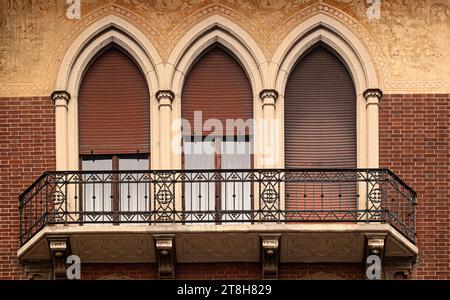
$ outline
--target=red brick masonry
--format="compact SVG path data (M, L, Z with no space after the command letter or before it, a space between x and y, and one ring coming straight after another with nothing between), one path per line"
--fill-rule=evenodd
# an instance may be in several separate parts
M23 269L19 266L16 256L19 245L19 227L18 196L46 170L55 169L55 125L53 104L50 97L29 97L27 98L0 98L0 223L0 279L9 279L26 278Z
M450 279L450 195L449 191L450 165L450 94L404 95L391 95L382 96L380 114L380 166L390 168L418 193L417 222L417 243L420 252L419 263L413 277L419 279ZM50 97L25 97L23 98L0 98L0 279L14 279L25 278L23 268L19 266L16 256L19 244L18 239L19 233L18 196L27 187L45 170L53 170L55 166L55 144L54 111ZM176 268L176 277L181 279L261 279L259 263L216 263L214 264L178 264ZM348 279L363 279L363 268L361 264L280 264L278 276L282 279L292 279L304 277L319 272L329 273ZM152 264L120 264L114 265L100 264L82 265L82 279L95 279L112 275L143 279L156 278L156 266Z
M419 279L450 279L450 136L450 94L421 95L417 94L407 94L403 95L384 95L381 101L380 118L380 167L388 167L398 175L417 192L418 205L417 210L417 245L419 249L419 263L413 277Z

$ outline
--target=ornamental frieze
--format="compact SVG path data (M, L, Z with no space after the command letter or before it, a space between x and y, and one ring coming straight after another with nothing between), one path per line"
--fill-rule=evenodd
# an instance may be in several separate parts
M66 17L67 7L64 0L10 0L0 2L0 96L45 95L52 91L60 61L71 43L82 31L99 19L112 14L124 19L146 34L164 61L168 57L177 43L191 27L212 15L220 15L241 27L256 41L269 62L277 47L289 32L310 17L321 13L336 19L354 32L369 51L384 83L385 92L405 91L418 92L450 92L450 3L445 0L406 1L402 0L380 0L379 17L369 18L367 13L377 1L353 0L184 0L81 0L81 18L72 20Z

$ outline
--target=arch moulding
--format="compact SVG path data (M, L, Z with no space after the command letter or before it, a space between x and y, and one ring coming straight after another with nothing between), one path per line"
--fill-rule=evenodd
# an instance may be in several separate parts
M59 109L55 109L56 127L56 170L77 170L79 165L78 148L78 91L83 75L91 60L103 49L111 44L116 44L122 48L133 58L145 77L149 90L150 97L149 102L151 115L158 109L153 98L160 85L160 70L163 66L158 52L146 35L127 21L115 15L108 15L90 25L75 38L65 53L59 68L54 88L55 91L66 91L71 97ZM151 131L155 123L151 120Z

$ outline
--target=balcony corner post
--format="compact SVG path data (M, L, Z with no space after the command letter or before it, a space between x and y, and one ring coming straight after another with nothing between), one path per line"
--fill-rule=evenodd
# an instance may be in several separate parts
M153 236L155 243L155 247L157 259L158 269L158 279L175 279L175 271L174 273L176 261L175 248L175 242L174 235L155 235Z
M279 240L280 242L280 235L261 235L261 255L262 275L262 279L278 279L278 270L280 251Z
M386 234L382 234L376 233L378 234L366 234L367 246L367 251L365 259L366 268L365 269L365 279L382 279L382 263L384 254L385 242Z
M70 254L70 247L69 238L66 236L48 236L48 240L51 258L52 258L53 268L53 279L58 280L63 280L67 279L66 270L66 262L67 258Z

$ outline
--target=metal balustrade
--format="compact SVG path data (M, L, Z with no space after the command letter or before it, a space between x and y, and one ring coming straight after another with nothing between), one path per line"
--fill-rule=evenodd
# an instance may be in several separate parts
M122 226L136 224L152 226L174 223L193 225L200 223L222 224L229 223L258 223L265 222L288 223L311 222L368 222L389 223L411 241L416 242L416 193L388 169L254 169L228 170L159 170L137 171L51 171L43 173L19 198L20 224L20 244L25 243L45 226L59 224L109 224Z

